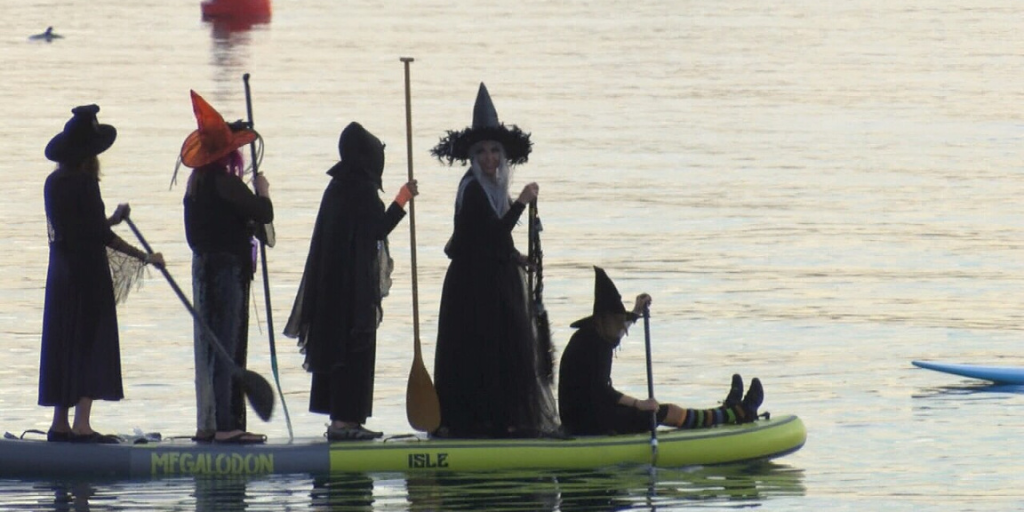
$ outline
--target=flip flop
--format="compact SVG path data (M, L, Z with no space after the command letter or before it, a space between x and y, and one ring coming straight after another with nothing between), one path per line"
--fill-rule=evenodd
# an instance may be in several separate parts
M336 428L328 427L327 431L325 435L329 441L349 441L372 440L382 437L384 433L369 430L361 426Z
M47 442L71 442L73 436L72 432L68 431L58 431L51 429L46 432Z
M121 439L115 435L105 435L98 432L93 432L89 434L79 435L72 432L70 435L70 442L75 443L106 444L117 444L121 443Z
M215 432L201 432L190 438L190 440L197 443L204 444L213 443L215 436Z
M225 438L219 439L215 437L213 438L212 442L216 444L262 444L266 442L268 436L261 434L257 434L246 432L241 432Z

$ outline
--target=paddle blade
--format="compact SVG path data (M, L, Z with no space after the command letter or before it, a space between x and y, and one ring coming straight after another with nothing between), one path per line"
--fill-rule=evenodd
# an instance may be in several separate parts
M273 412L275 398L273 389L267 380L253 371L245 370L243 378L244 391L252 408L263 421L269 421Z
M407 414L408 421L413 429L424 432L434 432L440 425L440 408L438 398L430 376L425 367L422 360L417 354L413 362L409 377L406 396Z

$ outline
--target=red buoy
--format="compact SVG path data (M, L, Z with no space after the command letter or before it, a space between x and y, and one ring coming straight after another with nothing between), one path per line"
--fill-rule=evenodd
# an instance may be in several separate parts
M204 20L208 21L234 19L241 21L242 20L253 23L265 23L271 21L271 0L204 0L201 4L202 16Z

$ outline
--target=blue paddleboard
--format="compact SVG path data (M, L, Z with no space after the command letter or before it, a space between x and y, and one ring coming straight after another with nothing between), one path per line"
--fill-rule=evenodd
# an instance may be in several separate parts
M1024 367L992 366L987 366L919 361L912 361L912 365L927 369L975 379L987 380L999 384L1014 384L1019 385L1024 384Z

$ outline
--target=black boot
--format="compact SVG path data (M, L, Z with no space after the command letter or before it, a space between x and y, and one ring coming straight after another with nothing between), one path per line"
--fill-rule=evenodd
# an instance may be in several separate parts
M759 379L755 377L752 381L750 386L738 409L742 417L738 418L738 423L748 423L756 421L758 414L758 409L763 402L764 397L764 393L762 385Z
M742 377L738 374L734 374L732 377L731 387L728 395L722 404L724 407L728 408L740 404L743 396L743 384Z

